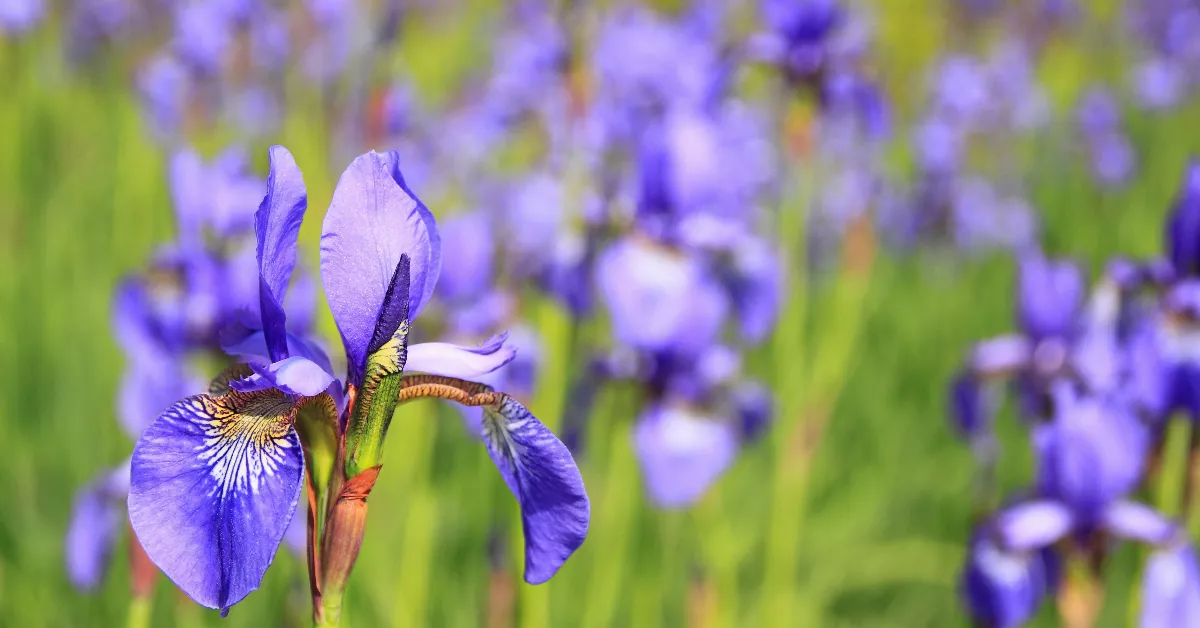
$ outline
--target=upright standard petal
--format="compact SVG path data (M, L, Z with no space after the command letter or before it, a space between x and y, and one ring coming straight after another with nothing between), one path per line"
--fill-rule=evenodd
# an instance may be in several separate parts
M150 559L192 599L206 607L226 609L257 588L273 559L297 506L303 482L304 464L301 444L292 424L294 410L289 400L276 390L248 394L232 393L220 396L196 395L177 402L147 429L135 447L131 465L131 483L128 504L131 525Z
M1047 259L1040 253L1031 253L1025 255L1020 261L1017 317L1023 331L1032 338L1041 339L1051 336L1067 336L1071 334L1083 301L1085 290L1084 278L1079 268L1073 262Z
M429 210L394 177L396 158L371 152L357 158L341 176L324 221L321 243L321 275L330 307L343 338L351 372L358 373L363 367L384 299L402 254L410 258L408 317L415 318L433 288L440 266L440 240Z
M525 580L533 585L547 581L585 540L590 518L590 503L585 491L581 475L568 449L554 434L522 405L510 397L505 396L499 405L485 407L484 426L484 440L494 462L520 504L525 542Z
M270 172L267 185L267 192L255 214L256 250L260 279L260 303L263 327L273 362L287 357L286 325L283 302L295 264L298 234L307 205L307 195L302 175L293 158L286 148L277 145L270 148Z

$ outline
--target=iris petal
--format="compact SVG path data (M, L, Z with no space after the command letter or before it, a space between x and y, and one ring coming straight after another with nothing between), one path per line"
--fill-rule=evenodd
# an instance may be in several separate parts
M409 346L405 370L426 373L470 380L475 380L504 366L513 360L516 354L516 349L505 344L507 333L493 337L479 347L471 348L445 343L423 343Z
M590 505L579 471L568 449L551 431L518 402L507 395L499 405L485 407L484 428L485 443L494 462L520 504L525 542L525 580L533 585L547 581L583 542L589 525Z
M1104 525L1112 533L1122 538L1138 541L1153 545L1163 545L1172 540L1180 531L1179 526L1151 507L1131 501L1119 501L1110 505L1103 514Z
M1070 510L1063 504L1049 500L1040 500L1017 505L1000 514L996 523L997 531L1005 548L1016 551L1024 551L1046 547L1065 535L1072 527L1074 520Z
M321 273L329 304L344 341L353 379L360 376L384 298L401 255L408 254L410 258L409 318L415 318L436 281L440 259L440 239L428 209L399 182L395 157L371 152L357 158L341 176L324 221L321 243Z
M267 380L275 387L286 393L308 397L318 395L326 390L335 378L318 364L300 356L294 356L263 367L251 364L251 367L257 375ZM243 391L240 382L235 382L230 386L236 390Z
M656 504L666 508L678 508L690 506L703 496L711 484L721 476L733 461L739 447L738 434L733 425L717 419L699 415L685 408L666 406L653 406L641 417L634 428L634 443L649 495Z
M303 483L304 462L300 442L291 425L292 404L276 391L248 394L232 393L218 397L196 395L177 402L150 426L136 444L131 464L131 484L128 504L131 525L150 559L191 598L206 607L226 609L257 588L272 560L297 507Z
M71 518L66 537L65 552L67 574L73 585L82 590L88 591L96 589L105 574L123 519L121 505L127 491L129 466L124 465L106 472L80 491L73 502Z
M291 154L283 146L272 146L269 151L270 169L266 194L255 215L256 251L260 277L260 304L264 329L273 362L287 356L286 329L283 302L295 264L297 239L307 204L307 195L301 172Z
M269 361L264 332L255 332L237 342L223 345L223 350L230 355L242 357L252 360L256 358L260 361ZM289 355L303 357L317 364L329 373L333 372L330 360L323 350L315 343L290 333L287 336Z

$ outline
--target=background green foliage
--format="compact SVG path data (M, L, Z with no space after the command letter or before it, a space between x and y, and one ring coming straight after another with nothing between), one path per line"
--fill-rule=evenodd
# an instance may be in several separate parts
M505 590L513 586L513 626L793 625L800 626L949 626L963 624L954 586L972 514L970 454L946 426L943 387L969 341L1009 329L1013 262L1000 254L962 259L935 250L902 258L880 251L866 279L852 273L794 296L777 338L750 359L749 369L772 383L783 399L779 430L744 455L711 495L692 512L655 512L644 498L628 437L637 398L621 388L602 395L581 464L594 506L589 541L550 584L535 589L519 583L520 536L515 506L478 443L466 436L454 411L432 402L404 407L393 424L344 618L346 626L505 625ZM126 66L101 60L76 72L64 70L53 29L43 28L29 40L0 42L0 378L0 626L121 625L127 613L127 572L121 543L110 578L96 595L80 595L63 574L62 540L74 492L96 472L125 458L132 448L113 416L122 359L110 335L110 296L117 278L142 264L173 231L162 153L141 123ZM1161 222L1189 152L1200 150L1197 107L1129 122L1141 159L1139 180L1123 192L1105 194L1094 186L1070 144L1068 106L1087 83L1113 77L1122 51L1091 35L1114 13L1099 2L1076 38L1050 46L1040 68L1062 122L1024 150L1018 167L1044 220L1044 241L1050 252L1079 256L1094 272L1111 253L1149 256L1159 251ZM921 102L927 66L939 50L961 38L928 3L878 2L879 69L904 121ZM282 550L260 591L235 608L226 623L159 580L153 611L153 625L305 626L308 612L302 561ZM412 32L389 63L408 69L427 98L443 100L456 76L476 69L490 2L469 18ZM305 256L316 265L316 233L340 165L333 162L323 103L296 98L276 140L289 146L305 169L312 210L301 234ZM525 308L548 341L550 362L530 407L553 425L574 365L565 316L550 304L535 302ZM1103 625L1126 623L1137 564L1129 550L1116 561ZM1003 486L1015 489L1028 478L1028 457L1020 430L1005 416ZM510 557L507 572L492 573L488 540L497 533ZM907 160L902 146L894 152L898 171ZM329 318L321 328L335 339ZM220 136L199 140L219 147Z

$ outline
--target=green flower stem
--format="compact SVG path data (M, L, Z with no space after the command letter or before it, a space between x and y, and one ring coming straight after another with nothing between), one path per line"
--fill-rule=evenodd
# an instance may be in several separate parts
M126 624L127 628L149 628L152 608L152 600L150 596L133 596L130 600Z

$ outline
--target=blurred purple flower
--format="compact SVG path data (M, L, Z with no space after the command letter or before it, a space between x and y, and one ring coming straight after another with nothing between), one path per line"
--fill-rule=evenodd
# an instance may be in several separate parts
M1152 628L1172 626L1191 626L1200 624L1200 571L1197 567L1195 550L1189 543L1180 542L1150 554L1143 571L1140 624L1144 628Z
M990 116L990 109L999 105L994 98L985 66L976 59L966 56L952 56L943 60L936 68L932 85L933 102L934 110L958 123L976 124Z
M507 117L515 117L527 110L538 109L561 90L570 51L568 38L552 11L551 4L546 2L523 2L513 10L513 18L497 36L492 53L492 69L486 88L487 98Z
M1146 60L1135 68L1132 81L1138 102L1143 108L1151 110L1164 110L1178 105L1184 96L1188 81L1187 70L1171 60L1159 57Z
M952 379L949 396L950 415L957 430L963 437L972 442L991 438L996 402L986 384L970 372L961 372Z
M1074 338L1076 320L1080 313L1085 297L1085 284L1081 271L1072 261L1048 259L1039 251L1031 251L1023 254L1020 259L1016 318L1021 329L1027 336L1036 341L1051 337Z
M1057 586L1058 566L1051 552L1010 552L1001 548L987 536L986 530L974 534L960 581L960 594L968 612L978 624L999 628L1017 628L1031 619L1041 602Z
M606 136L612 139L638 137L643 120L652 112L668 105L697 107L709 102L714 88L720 81L717 52L712 44L701 39L678 24L667 21L642 8L627 7L613 12L601 27L591 57L597 83L596 92L600 101L596 110L602 118Z
M1054 393L1055 416L1052 422L1035 428L1033 439L1038 461L1038 497L1006 508L996 519L996 530L1004 547L1014 551L1026 551L1047 547L1070 533L1084 540L1100 530L1120 538L1155 545L1167 543L1179 533L1178 525L1151 508L1124 499L1136 486L1140 478L1149 443L1149 434L1144 425L1120 406L1095 398L1080 398L1066 385L1059 385Z
M287 14L279 11L264 10L255 15L249 24L249 32L252 60L256 67L267 72L275 72L283 70L291 52L291 41Z
M137 82L145 113L154 131L161 137L170 137L181 132L186 105L189 98L191 79L185 67L171 55L158 55L139 71Z
M1055 415L1053 422L1039 429L1038 439L1039 467L1039 485L1046 496L1059 500L1080 518L1079 525L1095 524L1105 508L1133 490L1139 480L1148 449L1149 436L1144 427L1124 409L1097 399L1076 397L1074 393L1059 391L1054 395Z
M1092 137L1090 142L1091 164L1092 171L1101 184L1108 186L1118 186L1128 183L1133 176L1136 166L1136 156L1133 146L1127 137L1121 133L1112 132Z
M219 71L227 51L232 44L234 23L226 5L216 0L195 0L176 7L175 20L174 49L182 61L202 74L213 75Z
M566 223L565 192L559 179L546 172L534 172L519 181L511 190L504 214L505 233L502 240L510 252L520 260L545 261L549 243L557 242ZM537 265L526 262L519 266L524 269L533 270Z
M1116 99L1109 90L1103 88L1095 87L1088 90L1080 100L1075 113L1076 122L1085 137L1107 133L1119 127L1121 119L1120 109Z
M784 272L780 265L777 253L767 240L749 235L740 238L730 251L729 264L722 268L723 277L736 315L742 337L750 343L762 342L773 331L783 304L783 294Z
M950 200L954 242L964 250L977 250L992 247L1018 249L1031 245L1035 239L1037 228L1036 216L1032 209L1024 200L1017 197L1001 197L990 182L972 177L957 181L953 186Z
M487 216L477 211L453 216L443 221L440 228L444 245L456 254L444 258L439 283L440 296L444 299L453 302L472 300L482 296L488 289L493 281L493 243L494 231Z
M194 150L185 148L173 156L170 169L171 189L182 238L202 239L205 228L212 229L217 236L228 237L248 233L253 224L254 214L266 190L263 180L251 173L244 152L230 148L206 164Z
M751 443L763 437L769 428L774 414L774 400L771 393L765 386L753 381L745 381L736 385L731 394L733 407L741 429L741 438L743 443Z
M704 414L697 410L668 402L652 405L645 409L635 425L633 436L635 451L642 470L647 491L652 501L663 508L683 508L691 505L701 498L713 482L720 477L733 461L739 445L738 430L733 424Z
M964 140L962 131L955 125L948 122L941 116L931 116L915 127L912 143L917 162L923 172L938 175L947 175L957 171L961 163Z
M0 32L8 34L20 34L34 28L43 17L45 10L43 0L4 0L0 5Z
M727 296L701 261L693 256L636 237L627 237L613 244L601 254L597 262L596 282L611 318L614 337L638 349L655 350L668 350L688 353L711 344L720 330L728 305Z
M106 470L77 493L73 501L72 512L66 535L64 552L68 578L76 588L85 591L96 591L107 572L109 561L125 522L124 505L129 489L129 461L117 467Z
M758 55L777 64L791 80L801 83L815 80L829 62L831 41L838 28L846 22L845 9L835 0L764 0L760 5L764 23L769 30L769 39L764 37L751 43Z
M1165 237L1166 253L1178 278L1200 276L1200 160L1192 159L1186 167L1182 184L1174 202L1168 221Z

